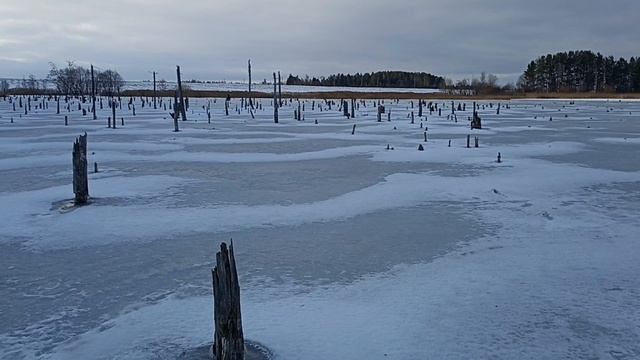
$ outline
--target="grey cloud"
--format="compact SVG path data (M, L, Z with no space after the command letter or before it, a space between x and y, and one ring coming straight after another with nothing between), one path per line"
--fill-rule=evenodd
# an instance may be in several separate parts
M339 0L308 1L302 0L196 0L179 2L163 0L70 1L25 0L0 5L0 77L14 77L29 73L46 75L48 61L59 63L70 60L118 69L128 79L148 78L150 70L158 70L163 78L172 79L175 64L181 64L186 78L217 79L246 79L246 59L251 58L256 79L269 78L274 69L285 73L322 75L338 72L374 71L386 69L424 71L456 77L464 77L484 71L506 75L512 81L531 59L549 52L578 49L591 49L609 55L629 57L640 55L639 31L637 26L640 2L624 0L599 1L557 0L524 1L516 0L470 0L448 1L422 0L371 1Z

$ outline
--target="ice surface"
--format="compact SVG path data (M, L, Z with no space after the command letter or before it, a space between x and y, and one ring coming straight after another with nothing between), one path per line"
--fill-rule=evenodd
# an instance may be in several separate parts
M640 102L536 100L503 102L499 116L490 101L479 102L484 130L469 130L470 101L456 122L447 119L450 101L441 102L443 117L428 113L410 124L410 101L385 101L393 120L377 123L373 100L361 104L355 119L346 119L337 108L311 111L311 100L305 102L305 121L293 121L295 102L280 109L280 124L273 124L271 102L263 100L254 120L245 110L224 115L224 100L212 101L212 124L202 108L210 99L191 99L189 119L176 134L167 112L144 106L136 99L136 117L124 107L116 117L125 117L125 127L106 129L108 109L100 110L96 122L77 111L77 100L57 116L53 100L46 110L34 109L28 114L0 100L0 215L0 359L174 358L184 351L210 342L212 335L210 272L218 242L234 238L241 281L245 335L268 346L281 359L570 358L632 359L640 357L639 231L640 197ZM90 174L91 205L66 212L59 209L72 198L70 149L75 136L88 132L89 162L99 162L100 173ZM479 136L480 148L473 148L473 137ZM471 148L466 148L466 134L471 135Z

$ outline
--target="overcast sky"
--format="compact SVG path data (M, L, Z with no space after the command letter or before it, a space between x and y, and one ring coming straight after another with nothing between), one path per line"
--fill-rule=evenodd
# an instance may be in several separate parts
M150 78L152 69L159 72L159 78L174 79L176 63L182 66L183 79L246 80L246 60L252 59L254 81L270 77L273 70L280 70L283 74L320 75L388 70L424 71L457 79L484 71L497 74L503 80L513 81L531 59L550 52L580 49L589 49L617 57L640 56L640 0L448 0L99 0L0 0L0 77L20 77L32 73L39 77L46 76L49 61L61 64L70 59L80 64L93 64L101 69L114 68L129 80Z

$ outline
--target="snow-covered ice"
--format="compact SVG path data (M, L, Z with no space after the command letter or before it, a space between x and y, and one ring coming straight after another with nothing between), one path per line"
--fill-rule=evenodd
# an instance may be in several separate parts
M280 124L273 124L271 101L264 99L253 120L247 111L233 112L240 100L232 100L229 117L224 115L223 99L190 99L189 121L179 123L183 131L175 133L167 111L137 104L134 117L123 99L125 127L106 129L107 108L98 111L98 121L77 111L77 100L57 116L54 103L26 114L0 98L0 358L15 359L170 359L212 340L212 308L210 273L218 244L233 237L241 282L245 336L269 347L278 359L542 359L640 359L640 220L640 101L513 100L496 115L497 102L479 101L484 130L469 130L470 101L454 122L448 119L450 101L438 101L443 110L419 118L410 101L384 101L393 121L377 122L373 99L360 104L355 120L343 117L337 106L311 109L311 100L305 100L305 121L293 121L294 101L280 109ZM74 137L87 131L90 168L97 161L100 171L89 175L90 205L69 211L59 209L72 198L71 149ZM203 107L211 100L212 120L210 125ZM471 148L466 148L466 136L471 135ZM504 162L495 162L499 151Z

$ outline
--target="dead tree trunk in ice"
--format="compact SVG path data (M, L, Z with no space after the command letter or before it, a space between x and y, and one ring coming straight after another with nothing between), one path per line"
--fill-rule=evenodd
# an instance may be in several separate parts
M223 242L220 247L220 251L216 255L216 265L212 272L214 304L214 351L216 360L244 360L245 350L241 316L240 291L233 249L233 243L227 248L227 244Z
M73 167L73 190L75 195L74 202L75 205L83 205L87 203L89 197L88 188L87 157L87 133L76 138L73 147L72 159Z
M180 109L182 118L182 122L187 120L185 106L182 89L181 80L180 66L177 66L177 73L178 91L178 95L180 102Z

